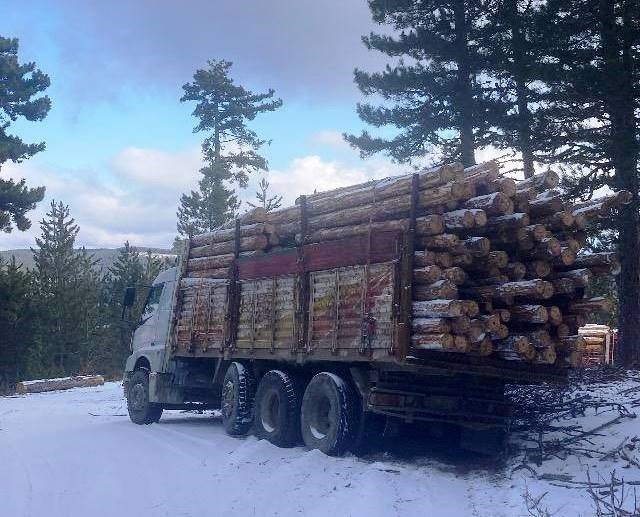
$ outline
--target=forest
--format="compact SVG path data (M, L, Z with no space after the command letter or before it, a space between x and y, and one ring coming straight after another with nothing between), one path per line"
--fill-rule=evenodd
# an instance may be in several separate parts
M615 300L620 340L618 359L622 365L640 364L640 263L638 259L640 214L638 173L640 98L640 5L632 0L367 0L372 18L379 30L361 37L367 50L386 56L388 64L381 70L363 70L355 62L354 80L363 100L355 106L361 121L371 128L356 134L345 132L344 139L365 158L380 154L410 169L451 162L472 166L480 153L488 150L498 157L504 173L527 178L550 167L561 174L562 195L569 200L586 200L609 190L629 190L633 199L612 217L601 221L584 237L593 250L618 250L621 264L620 274L600 281L599 291ZM160 269L171 265L126 243L113 266L106 271L98 267L89 250L76 246L80 230L63 200L55 200L40 225L41 233L33 247L36 267L30 271L11 261L0 264L0 389L8 390L17 380L97 372L117 377L129 352L129 342L144 302L144 289L138 289L139 297L133 310L123 314L122 299L126 286L148 286ZM177 218L177 241L226 224L242 210L238 193L247 187L248 179L269 169L263 150L271 135L258 135L251 125L255 118L279 109L283 103L274 90L254 92L233 81L232 63L216 55L185 84L180 102L194 104L195 131L203 136L199 187L181 195ZM24 161L45 149L45 143L25 143L8 129L19 118L37 122L44 119L55 101L46 94L51 79L33 63L21 63L17 39L0 36L0 164ZM0 229L21 232L31 227L29 212L44 199L46 186L34 186L0 176ZM264 177L254 203L270 211L280 206L283 198L272 194Z

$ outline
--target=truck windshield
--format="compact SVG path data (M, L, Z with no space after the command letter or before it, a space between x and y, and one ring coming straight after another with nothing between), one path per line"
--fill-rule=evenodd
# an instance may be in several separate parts
M145 304L144 310L141 317L142 322L148 320L154 313L158 308L163 287L164 284L159 284L151 287Z

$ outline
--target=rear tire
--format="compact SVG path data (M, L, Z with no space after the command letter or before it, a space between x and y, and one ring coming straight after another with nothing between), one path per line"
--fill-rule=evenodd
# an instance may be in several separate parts
M149 375L147 370L139 369L134 371L129 381L129 385L127 391L127 407L130 418L133 423L140 425L147 425L158 422L160 420L163 410L162 406L158 404L149 403Z
M254 426L255 433L258 438L265 439L280 447L290 447L295 445L299 440L300 418L299 413L300 409L300 396L294 380L288 373L278 370L271 370L262 377L257 390L255 399Z
M255 383L252 373L239 362L232 362L227 369L222 385L222 403L221 405L223 425L228 435L235 436L245 435L251 427L253 421L252 417Z
M357 406L355 396L349 385L339 376L329 372L321 372L314 376L309 383L305 391L301 408L301 425L302 437L305 445L311 449L318 449L328 455L338 456L344 454L352 445L357 423Z

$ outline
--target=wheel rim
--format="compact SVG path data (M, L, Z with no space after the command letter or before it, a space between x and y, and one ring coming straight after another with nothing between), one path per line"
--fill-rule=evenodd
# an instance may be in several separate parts
M279 399L275 391L269 391L264 397L260 409L260 416L262 425L266 432L272 433L276 429L280 413L280 406Z
M326 438L331 429L333 420L332 415L331 401L326 395L318 398L311 415L309 422L309 429L314 438L320 440Z
M139 411L144 409L146 405L146 391L144 385L140 383L134 385L131 389L130 394L131 392L130 402L131 408L135 411Z
M223 417L229 419L233 411L235 396L235 392L234 385L233 381L229 380L223 385L222 398L222 411Z

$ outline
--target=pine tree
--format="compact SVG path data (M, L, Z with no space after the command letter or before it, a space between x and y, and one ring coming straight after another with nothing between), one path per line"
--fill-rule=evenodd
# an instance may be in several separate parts
M21 379L25 366L25 360L28 355L30 345L33 340L33 334L38 315L35 304L35 298L36 288L34 275L16 262L14 256L9 262L3 262L0 258L0 337L0 393L11 391L16 381Z
M46 146L43 142L35 144L26 144L19 137L7 133L10 124L20 117L30 121L38 121L44 119L52 105L48 96L37 96L50 85L49 77L38 69L34 63L18 64L18 40L0 37L0 169L5 161L19 162L43 150ZM0 179L0 230L10 232L13 224L21 231L28 229L31 224L25 213L35 208L36 203L44 198L45 187L29 188L24 180L17 181Z
M547 60L558 65L542 79L549 85L545 100L552 131L545 143L551 158L566 165L573 172L567 184L572 194L587 197L603 186L629 190L633 195L633 201L621 209L618 217L611 220L617 233L617 245L621 263L621 272L618 278L619 321L620 341L617 355L622 364L640 364L640 327L637 322L640 309L640 263L638 259L639 195L638 160L640 153L637 109L640 98L640 6L634 0L574 0L570 2L559 0L548 0L545 9L546 25L553 28L554 37L549 40Z
M497 129L491 144L500 149L519 151L525 178L534 175L534 163L543 159L543 141L548 130L544 99L545 87L539 79L553 70L555 65L544 61L546 45L555 26L548 26L541 13L541 3L527 0L490 0L487 10L487 20L479 31L481 52L486 78L482 81L484 89L495 100L492 109L487 111L488 119Z
M37 249L33 249L38 285L38 301L42 319L36 338L36 345L33 351L32 364L41 365L44 375L63 375L79 372L88 359L89 344L95 331L98 313L97 304L99 289L99 278L94 268L96 261L86 250L76 250L74 247L79 228L70 214L69 208L61 202L52 201L50 210L41 222L41 237L36 239ZM31 373L35 373L33 367Z
M374 21L391 27L397 32L393 35L370 34L362 39L368 49L383 52L396 60L381 73L370 73L360 70L355 70L355 82L365 96L378 95L385 101L382 105L358 104L358 113L361 119L377 128L392 126L396 132L389 138L372 136L366 130L359 136L345 135L346 140L365 157L378 152L385 152L396 161L407 162L434 151L439 153L438 159L462 161L467 166L475 163L475 150L490 143L491 127L486 122L486 111L493 108L493 103L483 90L479 77L482 71L478 45L479 31L484 12L481 0L403 0L392 2L385 0L368 0Z
M193 131L208 133L202 144L203 157L207 165L201 170L202 178L199 183L199 190L182 196L178 213L178 230L181 235L187 236L212 230L233 216L239 205L237 198L229 188L230 184L237 184L242 188L246 187L250 174L268 169L267 161L258 151L267 142L259 138L257 134L247 126L258 114L273 111L282 105L282 100L274 98L275 92L271 89L264 93L254 93L235 83L229 74L232 63L223 60L219 61L208 61L209 68L197 70L193 77L193 82L183 85L184 94L180 102L197 102L193 114L199 121Z
M225 186L225 181L230 179L229 175L220 170L220 166L209 166L201 169L202 178L199 182L199 190L182 195L177 215L178 219L177 229L180 235L189 237L198 234L210 231L233 218L239 207L240 203L233 191Z
M269 191L270 185L267 179L263 177L258 185L258 190L256 192L257 203L249 202L248 203L252 208L260 207L264 208L268 213L281 207L283 199L283 197L278 195L270 196Z

